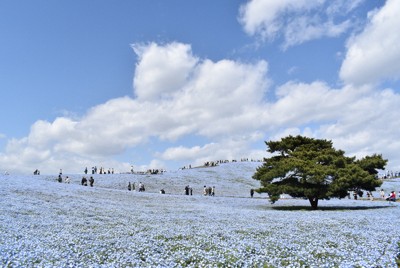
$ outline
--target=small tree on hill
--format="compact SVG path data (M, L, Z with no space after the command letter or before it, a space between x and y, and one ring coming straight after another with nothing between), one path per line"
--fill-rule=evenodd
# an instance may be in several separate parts
M289 136L277 141L272 141L266 142L268 150L273 156L269 158L264 158L264 164L258 168L253 176L253 179L259 180L262 186L257 192L267 192L272 203L278 200L281 194L286 193L293 197L307 198L313 209L317 209L319 199L328 199L334 197L342 198L347 196L349 190L358 191L363 190L372 191L383 183L377 177L378 169L383 169L388 161L383 159L381 155L376 155L368 156L360 160L356 160L355 157L346 157L344 151L333 148L332 142L327 140L316 139L300 136Z

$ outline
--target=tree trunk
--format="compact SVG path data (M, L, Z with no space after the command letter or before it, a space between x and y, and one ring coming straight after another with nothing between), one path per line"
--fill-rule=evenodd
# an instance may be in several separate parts
M318 197L310 197L308 198L311 205L311 207L314 211L315 210L318 208Z

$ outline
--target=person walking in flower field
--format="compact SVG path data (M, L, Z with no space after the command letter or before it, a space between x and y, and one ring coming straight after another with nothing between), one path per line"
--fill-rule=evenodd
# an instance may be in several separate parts
M383 189L380 190L380 195L381 199L385 199L385 193Z

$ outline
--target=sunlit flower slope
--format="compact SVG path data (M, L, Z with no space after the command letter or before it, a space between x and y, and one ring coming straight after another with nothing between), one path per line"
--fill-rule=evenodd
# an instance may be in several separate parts
M94 187L80 185L81 175L69 175L71 183L58 183L55 176L0 176L0 267L236 267L397 267L396 262L400 239L400 203L390 203L378 200L373 201L345 199L320 202L321 210L315 211L300 208L309 206L306 200L285 198L272 205L266 200L266 196L257 194L250 199L249 189L260 186L251 177L259 163L248 162L222 164L217 167L191 169L168 172L161 175L135 175L129 174L95 175ZM382 185L385 191L400 190L400 182L395 180ZM215 186L215 196L202 196L204 185ZM193 188L193 196L184 195L184 188L188 185ZM140 181L146 186L146 192L137 192L137 186ZM127 191L128 182L135 183L136 191ZM166 191L165 195L158 193L162 188Z

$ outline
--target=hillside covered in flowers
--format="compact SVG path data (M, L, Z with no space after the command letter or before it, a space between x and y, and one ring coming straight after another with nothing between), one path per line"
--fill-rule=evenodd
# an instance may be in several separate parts
M94 175L94 187L81 185L82 174L67 174L71 183L57 182L57 176L40 175L24 176L0 175L0 266L7 267L258 267L397 267L396 260L399 253L400 233L400 203L388 202L379 199L379 189L374 193L374 200L335 199L322 201L318 211L307 210L308 201L286 197L271 205L265 195L256 194L251 199L250 189L259 187L259 183L251 178L260 163L228 163L213 167L197 168L167 172L156 175L120 174ZM384 181L382 188L387 192L400 190L400 180ZM203 196L203 186L215 187L215 196ZM139 193L137 188L128 192L128 183L135 185L143 184L147 190ZM185 195L185 186L192 188L192 195ZM162 188L166 194L159 194Z

